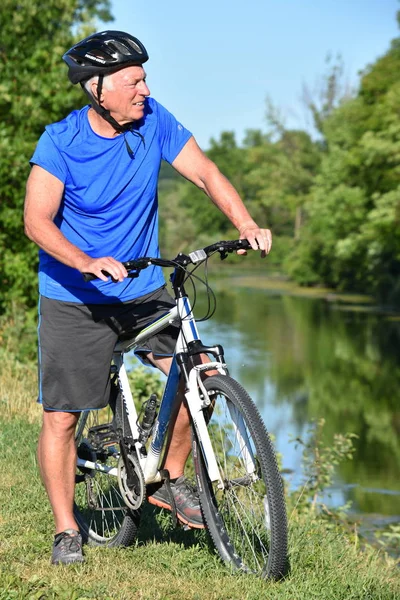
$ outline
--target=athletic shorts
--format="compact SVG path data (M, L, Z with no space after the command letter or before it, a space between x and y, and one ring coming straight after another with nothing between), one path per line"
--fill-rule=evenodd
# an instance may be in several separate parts
M39 304L39 324L38 328L39 346L39 401L46 410L52 410L72 412L88 409L100 409L108 404L110 393L110 365L115 344L119 338L131 338L148 325L169 310L176 303L163 286L156 291L131 301L118 304L85 304L60 301L41 296ZM135 353L146 362L146 355L151 352L156 357L164 357L173 355L180 327L170 325L136 349Z

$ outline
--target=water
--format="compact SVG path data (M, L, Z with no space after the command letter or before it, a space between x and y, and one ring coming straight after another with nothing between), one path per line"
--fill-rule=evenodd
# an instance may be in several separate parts
M277 450L282 456L282 465L291 488L300 486L302 481L301 449L289 440L298 437L306 440L312 421L323 417L326 421L323 438L329 444L335 433L353 432L357 435L353 460L347 460L339 466L334 484L323 499L335 508L351 501L351 509L355 514L378 515L390 522L400 522L400 351L400 318L385 315L353 305L334 304L323 299L299 297L271 289L234 284L230 281L216 283L218 306L214 318L198 325L204 343L221 343L224 347L231 375L242 383L256 403L270 432L274 435ZM199 299L196 315L200 316L205 309L205 299Z

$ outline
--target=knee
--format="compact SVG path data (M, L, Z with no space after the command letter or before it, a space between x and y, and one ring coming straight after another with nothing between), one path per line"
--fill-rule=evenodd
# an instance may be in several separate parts
M72 413L57 411L44 411L43 418L43 430L58 438L62 438L69 439L74 436L77 421L79 417L79 413Z

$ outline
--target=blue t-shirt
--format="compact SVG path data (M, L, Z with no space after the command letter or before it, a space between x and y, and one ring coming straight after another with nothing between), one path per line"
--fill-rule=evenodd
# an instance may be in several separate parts
M60 208L54 222L69 241L93 258L110 256L121 262L143 256L159 256L157 183L161 159L172 163L192 135L177 121L174 116L152 98L147 98L144 117L136 123L136 131L124 133L111 138L105 138L93 132L88 119L89 105L71 113L63 120L48 126L40 139L30 162L43 168L59 179L64 185L64 192ZM85 283L80 272L61 263L41 249L39 255L39 292L46 297L67 301L86 303L108 303L128 301L155 290L165 283L160 267L150 267L142 271L138 278L117 282L96 280ZM126 141L133 153L129 153Z

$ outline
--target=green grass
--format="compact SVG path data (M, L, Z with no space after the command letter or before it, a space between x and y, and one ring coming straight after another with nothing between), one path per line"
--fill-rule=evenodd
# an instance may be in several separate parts
M0 377L0 469L0 600L17 599L51 599L174 600L234 600L287 599L294 600L318 598L325 600L388 600L400 597L400 572L394 561L368 547L361 550L357 535L349 536L331 522L327 522L314 515L303 515L291 510L290 529L290 550L291 572L284 582L276 583L266 582L247 575L232 573L219 561L205 533L172 529L169 514L146 506L137 544L128 549L86 548L86 564L66 567L56 567L49 565L53 528L51 511L38 475L35 452L41 411L35 406L35 371L13 364L15 377L10 379L10 370L4 369Z

